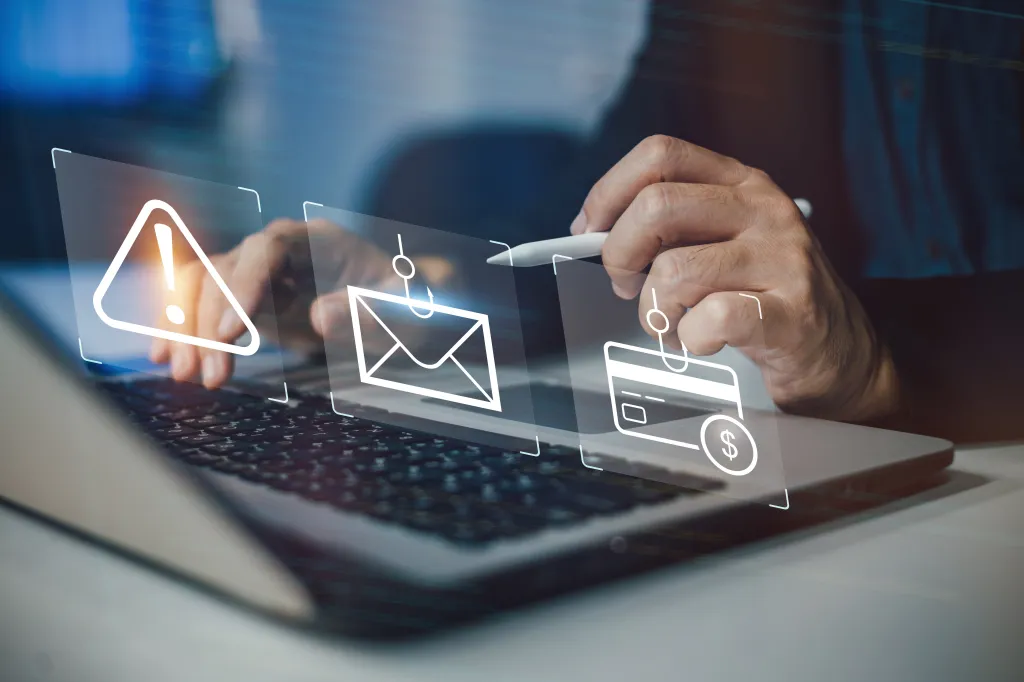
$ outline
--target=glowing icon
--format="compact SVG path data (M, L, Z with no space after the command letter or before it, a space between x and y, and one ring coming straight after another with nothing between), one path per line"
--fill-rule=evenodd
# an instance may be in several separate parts
M171 227L158 222L154 227L163 268L166 285L169 291L175 291L175 275L172 244L173 238ZM166 315L171 322L177 325L183 324L185 320L185 313L177 304L169 304L165 310Z
M751 472L757 464L758 454L756 444L750 432L742 423L728 415L716 414L708 417L702 425L700 434L702 448L709 459L718 469L727 474L735 476L742 476ZM743 448L737 445L739 437L737 431L745 438ZM717 432L717 439L711 436L708 431Z
M734 436L731 431L726 430L722 433L720 439L725 443L725 447L722 450L723 454L731 461L738 456L738 450L733 443Z
M748 429L739 421L726 414L713 414L704 421L699 436L700 446L685 425L679 423L689 412L674 400L680 396L701 398L707 401L724 403L735 409L739 419L744 418L737 374L726 365L690 357L684 345L681 356L666 352L663 336L669 329L669 319L657 307L656 293L652 290L653 307L646 316L648 326L658 334L659 351L615 342L607 342L604 347L605 359L614 424L620 434L691 450L702 450L716 467L731 475L744 475L753 470L757 460L756 444ZM716 435L715 451L709 445L709 429ZM660 424L673 424L672 433L656 426ZM750 445L742 444L737 433L742 433ZM727 422L735 425L735 430L727 429Z
M93 308L104 323L113 328L220 351L246 356L256 354L260 343L259 333L206 255L173 207L163 201L154 199L147 202L143 207L104 275L93 296ZM171 330L148 326L115 319L106 313L103 306L103 300L132 247L138 239L151 215L156 209L164 212L179 231L249 332L250 339L247 345L241 346L194 336ZM175 292L175 279L172 248L173 228L161 222L153 225L160 254L165 285L168 291ZM171 304L166 307L164 312L168 320L175 325L182 325L186 320L186 315L179 305Z
M402 296L351 286L347 286L360 379L363 383L461 404L501 412L501 405L489 323L487 315L434 303L432 292L427 288L428 301L412 299L409 281L415 276L415 266L412 260L405 256L402 247L401 235L398 235L399 254L391 262L397 275L404 281L406 295ZM413 319L402 320L402 329L416 329L416 319L425 320L437 315L448 316L444 321L453 325L461 323L465 330L454 344L447 348L439 359L427 362L417 356L405 340L382 320L379 314L387 304L397 304L412 314ZM368 368L360 311L364 311L376 323L374 327L386 334L395 343ZM486 356L488 379L486 388L469 372L457 356L460 350L475 340L483 343ZM469 383L452 391L430 388L421 384L428 383L440 372L454 367L458 371L454 375L464 377ZM418 368L410 374L406 371L402 381L380 377L388 368L390 359L393 363L405 358L409 360Z

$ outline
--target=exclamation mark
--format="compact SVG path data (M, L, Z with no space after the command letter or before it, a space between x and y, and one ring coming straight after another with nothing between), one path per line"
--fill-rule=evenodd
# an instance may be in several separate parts
M175 291L175 283L174 266L172 250L172 230L168 225L158 223L154 225L159 250L164 271L165 280L168 290ZM180 325L185 321L184 311L178 306L170 303L165 310L167 317L173 324Z

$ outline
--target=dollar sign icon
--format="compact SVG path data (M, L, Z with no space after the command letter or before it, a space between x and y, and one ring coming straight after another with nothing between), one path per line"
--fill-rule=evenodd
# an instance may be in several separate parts
M713 414L706 418L701 428L700 441L703 451L711 463L719 470L731 476L744 476L752 472L757 464L758 456L757 446L751 433L741 421L726 414ZM747 441L742 447L745 456L737 461L741 448L738 441ZM749 453L750 462L741 468L734 469L733 466L739 467L746 462L746 454ZM713 438L717 433L718 439Z
M730 459L730 462L738 456L738 449L733 442L735 436L731 431L727 429L720 434L720 438L725 445L722 449L723 455Z

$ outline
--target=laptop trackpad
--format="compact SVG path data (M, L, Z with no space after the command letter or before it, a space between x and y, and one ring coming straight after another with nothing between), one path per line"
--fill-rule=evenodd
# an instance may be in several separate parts
M577 403L588 415L583 433L600 433L616 431L612 415L612 406L608 394L595 391L580 390L574 391L567 385L546 383L517 384L501 390L503 394L513 396L517 405L531 393L534 415L534 422L540 426L574 432L578 432L575 408ZM522 422L516 415L497 415L493 412L468 406L454 405L449 402L436 399L424 399L429 403L450 405L454 409L460 409ZM672 417L678 419L702 414L708 411L692 407L675 406Z

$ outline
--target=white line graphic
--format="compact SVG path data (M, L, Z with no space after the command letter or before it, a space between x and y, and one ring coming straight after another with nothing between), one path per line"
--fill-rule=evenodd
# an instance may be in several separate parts
M71 151L66 149L55 147L51 149L51 158L54 170L56 167L55 152L61 152L69 154L73 153Z
M109 326L118 329L224 352L246 356L250 356L257 352L260 342L259 333L206 255L173 207L161 200L154 199L146 202L93 295L93 307L100 319ZM162 329L113 319L103 310L103 299L130 250L145 225L150 214L157 209L166 212L184 237L243 323L251 337L248 346L242 347Z
M759 319L763 320L762 308L759 298L753 295L744 293L737 294L742 297L749 298L755 300L757 303L759 314Z
M284 399L274 398L267 398L272 402L280 403L282 404L286 404L289 402L287 382L284 382Z
M587 468L598 471L603 471L603 469L599 467L589 465L585 460L584 451L581 443L579 447L580 451L580 456L582 464Z
M354 415L346 413L343 413L337 410L334 399L333 392L329 392L330 399L332 410L337 415L346 417L350 418L354 418Z
M788 494L788 489L784 489L785 497L785 506L776 505L770 504L767 506L774 508L782 510L789 510L790 506L790 502Z
M552 254L552 263L555 275L557 275L557 262L562 261L568 261L574 258L560 254Z
M729 378L728 382L715 381L678 372L655 368L611 358L612 349L665 360L667 353L615 342L607 342L604 347L606 370L614 422L617 430L624 435L694 450L701 450L698 444L660 436L626 427L621 421L642 422L620 413L620 405L616 398L615 378L642 383L669 391L719 400L735 405L740 419L743 417L738 378L734 370L727 366L688 356L684 358L668 354L671 359L685 361L687 368L694 366L706 367L722 372ZM663 400L644 395L643 397L663 402ZM630 395L627 391L618 392Z
M728 415L722 414L717 414L707 418L702 425L700 435L700 439L703 447L713 465L721 471L729 475L736 476L743 476L751 472L756 466L758 459L758 453L756 444L749 430L739 421ZM740 429L747 437L752 446L751 459L750 464L741 470L734 470L726 467L719 463L718 460L710 455L710 449L707 444L706 439L706 435L709 425L716 421L727 421Z
M487 315L442 305L433 302L413 301L417 309L464 319L472 323L459 339L435 362L425 362L416 356L407 345L379 316L372 306L376 302L394 303L409 307L411 298L350 286L347 287L352 317L357 360L361 382L368 384L500 412L501 404L493 349ZM399 351L405 357L421 368L428 371L437 369L450 362L463 374L481 397L468 396L421 386L410 383L380 378L376 373ZM360 309L366 312L381 329L390 336L395 344L371 368L367 366ZM482 334L488 370L489 388L484 388L466 369L454 354L471 339Z
M100 361L94 360L86 357L84 353L82 341L80 337L78 339L78 343L80 351L80 356L83 361L94 364L100 365L104 364Z
M540 455L540 447L539 436L535 436L536 448L536 452L520 451L520 454L536 457Z
M308 207L310 206L323 207L324 205L316 202L304 201L303 203L303 207L304 221L307 222L309 221L308 214Z
M260 195L256 190L249 188L238 186L239 190L250 192L255 194L257 202L258 211L262 214Z
M493 240L489 240L490 243L502 246L505 248L508 254L509 266L514 266L510 245L506 243L499 241Z

